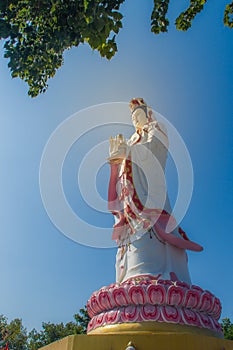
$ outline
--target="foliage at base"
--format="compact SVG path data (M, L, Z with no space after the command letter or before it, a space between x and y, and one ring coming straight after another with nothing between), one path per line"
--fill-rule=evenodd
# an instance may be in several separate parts
M5 316L1 315L0 318L0 344L8 344L9 350L34 350L38 349L55 341L63 338L69 335L78 334L85 334L86 332L87 326L90 319L87 313L86 307L85 309L80 309L80 312L74 315L75 322L71 321L65 324L63 322L56 324L48 322L42 322L42 331L38 331L34 328L29 333L24 326L21 319L17 318L9 322ZM3 349L5 347L0 347Z

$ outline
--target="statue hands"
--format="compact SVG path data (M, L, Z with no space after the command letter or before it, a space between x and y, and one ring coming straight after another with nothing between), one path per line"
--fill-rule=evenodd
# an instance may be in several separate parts
M109 153L110 157L108 159L110 163L121 163L123 159L125 159L126 154L126 150L127 146L126 141L122 134L119 134L115 137L110 137L109 142L110 142Z

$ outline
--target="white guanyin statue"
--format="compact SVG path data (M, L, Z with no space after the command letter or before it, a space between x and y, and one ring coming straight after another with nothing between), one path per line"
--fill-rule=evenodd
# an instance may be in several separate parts
M112 238L117 241L118 249L116 259L116 281L120 283L136 276L152 275L165 280L180 281L191 284L188 267L186 250L201 251L201 246L189 240L185 233L175 222L175 218L171 216L171 208L167 192L164 174L169 144L167 133L164 125L154 119L152 111L146 104L142 98L133 98L129 105L132 116L132 121L136 131L127 142L122 135L118 135L114 138L110 137L110 154L109 161L111 169L108 198L109 208L115 218L115 222ZM168 222L175 228L170 233Z
M121 334L125 332L129 334L149 334L154 337L163 333L167 336L173 333L205 335L217 337L223 337L221 325L218 321L221 314L221 301L211 293L191 283L189 274L186 250L201 251L202 247L196 243L190 241L185 233L177 224L173 216L167 193L164 173L169 144L166 130L163 124L153 118L152 110L148 107L142 98L131 99L130 106L132 118L136 131L127 142L121 134L110 138L110 154L109 161L111 169L108 198L108 207L115 219L112 238L117 242L118 248L116 258L116 283L101 288L93 293L87 303L87 310L91 319L88 325L88 334ZM199 337L202 344L198 349L206 348L206 342L204 337ZM156 343L158 338L153 338Z

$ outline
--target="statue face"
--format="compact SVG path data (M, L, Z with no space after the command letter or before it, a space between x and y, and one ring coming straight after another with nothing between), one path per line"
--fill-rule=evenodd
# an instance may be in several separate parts
M141 109L137 109L134 113L133 111L132 117L132 121L135 128L136 129L142 129L143 127L147 122L147 118L145 112Z

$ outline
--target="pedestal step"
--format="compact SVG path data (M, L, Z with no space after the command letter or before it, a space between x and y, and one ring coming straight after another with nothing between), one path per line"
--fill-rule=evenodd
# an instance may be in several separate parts
M177 334L166 332L162 333L150 334L125 333L123 334L109 334L87 335L77 335L69 336L42 348L44 350L124 350L128 349L137 350L155 350L153 349L163 350L233 350L233 341L216 338L202 335L182 334Z

